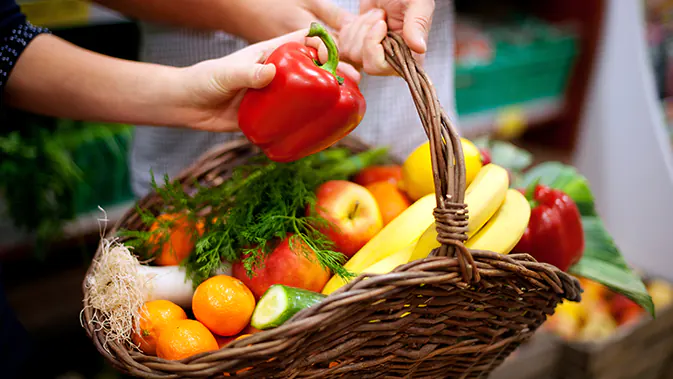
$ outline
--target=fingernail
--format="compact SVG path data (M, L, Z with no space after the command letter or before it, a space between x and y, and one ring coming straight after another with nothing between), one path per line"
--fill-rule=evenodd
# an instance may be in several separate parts
M265 67L264 65L261 65L257 67L255 74L255 79L258 80L262 78L262 73Z
M427 52L427 44L426 40L424 36L420 35L417 40L419 44L419 46L422 51L418 51L418 53L425 53L426 50Z
M257 69L255 75L255 79L257 80L261 80L266 79L266 77L270 74L270 70L272 70L274 66L270 64L266 64L268 65L260 65Z

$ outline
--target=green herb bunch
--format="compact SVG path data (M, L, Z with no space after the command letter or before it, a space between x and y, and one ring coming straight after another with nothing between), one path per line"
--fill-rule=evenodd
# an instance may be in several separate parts
M195 243L195 251L184 262L188 275L196 285L212 275L221 267L223 259L230 262L242 261L251 277L255 268L262 264L264 257L274 249L279 241L291 236L291 246L300 246L303 253L315 257L320 265L345 278L352 275L342 265L347 257L333 250L333 243L320 231L328 222L313 212L316 202L315 191L319 185L330 180L344 180L366 167L383 161L387 155L386 149L376 149L353 155L345 149L333 148L288 164L273 162L262 156L236 168L229 179L217 187L185 186L177 182L171 182L165 176L163 186L158 186L153 179L152 187L162 199L163 207L159 213L185 213L193 226L200 222L204 224L204 234L199 236L195 227L192 233ZM157 243L165 243L172 226L170 222L157 223L157 215L138 209L145 225L160 225L152 231L122 231L122 235L132 237L126 242L147 254L157 250ZM190 192L186 191L188 187L196 188Z

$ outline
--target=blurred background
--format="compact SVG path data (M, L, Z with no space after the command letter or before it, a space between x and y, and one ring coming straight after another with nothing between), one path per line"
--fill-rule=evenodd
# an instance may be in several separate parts
M673 235L669 218L673 209L673 0L614 0L455 0L455 95L461 133L470 139L486 135L511 141L533 153L536 161L558 160L575 165L591 182L598 210L628 261L648 276L673 281ZM113 224L134 202L129 182L128 151L134 134L130 125L82 123L78 121L48 118L20 112L9 112L0 133L0 258L2 277L11 305L35 340L35 362L25 377L46 378L112 378L120 376L106 366L78 323L82 295L80 286L99 237L100 205ZM33 24L50 27L55 34L87 49L122 58L137 59L139 31L134 20L81 0L18 0ZM558 369L559 353L543 340L517 355L497 375L502 378L617 378L597 369L589 376L587 355L582 355L582 370L564 374ZM612 320L613 325L583 339L599 346L605 340L638 332L620 331L619 322ZM655 377L637 373L633 378L673 378L673 367L668 372L661 361ZM515 363L525 355L529 374ZM673 325L664 325L658 334L673 333ZM667 352L673 352L673 342L667 341ZM612 325L608 319L599 325Z

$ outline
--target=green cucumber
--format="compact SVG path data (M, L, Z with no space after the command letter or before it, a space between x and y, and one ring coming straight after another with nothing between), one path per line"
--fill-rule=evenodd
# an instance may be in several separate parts
M315 304L323 300L326 296L319 293L297 288L277 284L270 287L259 300L255 308L251 318L251 324L255 329L264 330L280 326L298 312Z

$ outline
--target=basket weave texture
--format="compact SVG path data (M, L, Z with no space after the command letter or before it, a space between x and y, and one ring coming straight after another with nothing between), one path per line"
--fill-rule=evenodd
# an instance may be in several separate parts
M88 307L88 292L84 286L84 326L99 352L120 371L144 378L187 378L220 377L226 372L238 377L267 378L485 378L521 343L528 340L561 300L580 300L581 289L578 280L553 266L538 262L527 254L503 255L486 251L470 251L464 245L468 216L464 202L465 184L465 169L459 136L438 101L433 86L400 37L392 33L383 41L388 62L407 82L430 143L437 203L434 214L441 246L427 258L408 263L385 275L361 275L329 296L323 302L301 311L280 327L255 334L242 340L234 341L217 351L201 354L179 361L168 361L143 354L121 344L109 343L104 347L104 331L95 330L90 321L96 310ZM259 154L259 150L243 139L226 143L208 152L175 179L187 187L195 185L218 186L231 175L233 169ZM135 211L129 211L107 235L112 235L121 228L135 230L145 228ZM140 207L155 212L161 207L161 199L155 194L150 194L138 202ZM368 146L348 136L338 144L355 152L364 151Z

